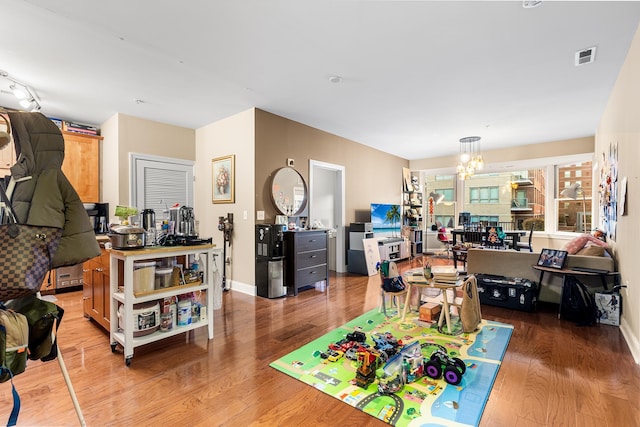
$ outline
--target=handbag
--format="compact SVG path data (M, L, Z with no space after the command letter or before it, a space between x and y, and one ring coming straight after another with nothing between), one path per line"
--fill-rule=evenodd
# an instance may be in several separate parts
M51 268L53 257L62 236L62 229L53 227L37 226L18 224L16 217L10 202L4 190L0 184L0 196L5 205L4 210L9 223L0 225L0 301L6 301L23 296L37 293L40 288L46 274Z
M16 299L12 300L6 303L6 307L26 317L29 329L28 349L29 351L28 358L32 360L50 361L57 357L57 331L64 312L62 308L53 303L41 299L33 295L29 295Z
M27 361L28 333L28 323L25 316L12 310L7 310L0 306L0 382L4 382L25 371Z
M7 426L16 426L21 404L19 395L13 383L13 377L21 373L26 369L28 349L28 323L25 316L12 310L6 309L0 302L0 383L11 380L13 405L8 419Z
M460 317L464 334L465 333L470 333L476 330L482 321L480 303L477 286L477 281L476 276L472 275L467 277L462 286L463 292L463 296Z

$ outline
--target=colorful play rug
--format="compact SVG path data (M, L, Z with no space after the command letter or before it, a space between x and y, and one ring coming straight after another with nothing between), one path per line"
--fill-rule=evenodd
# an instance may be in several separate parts
M477 426L479 422L505 352L513 329L512 325L483 320L478 331L470 334L454 334L461 331L459 322L455 326L452 335L439 333L436 325L416 321L416 315L408 315L403 323L395 312L392 317L387 318L375 308L342 326L273 362L270 366L381 420L395 426ZM328 346L346 338L353 331L363 331L366 335L366 344L374 345L373 336L377 333L389 333L403 343L405 347L414 342L413 348L421 348L426 361L436 349L445 349L450 356L461 359L467 367L458 386L449 384L442 378L435 380L425 375L394 393L381 395L378 390L378 378L365 389L355 385L356 371L360 363L343 356L334 361L322 357L331 355Z

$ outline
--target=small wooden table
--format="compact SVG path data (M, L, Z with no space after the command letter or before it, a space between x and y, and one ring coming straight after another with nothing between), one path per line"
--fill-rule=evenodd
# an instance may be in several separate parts
M405 281L407 285L407 294L402 314L401 321L405 320L406 314L409 307L412 290L415 286L417 289L426 288L433 288L441 290L443 308L440 314L438 322L438 327L440 328L445 320L446 322L448 333L451 334L450 305L456 305L453 303L449 303L447 295L447 290L457 288L461 283L460 279L456 284L452 284L436 283L433 279L427 280L422 273L422 268L407 271L404 275ZM420 275L414 275L414 273L418 273L419 271Z

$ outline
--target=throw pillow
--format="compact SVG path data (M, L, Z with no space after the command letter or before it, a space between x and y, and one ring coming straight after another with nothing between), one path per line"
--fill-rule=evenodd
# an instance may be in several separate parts
M591 246L588 246L582 249L577 252L577 255L590 256L596 256L601 257L605 255L605 248L600 246L596 246L595 245Z

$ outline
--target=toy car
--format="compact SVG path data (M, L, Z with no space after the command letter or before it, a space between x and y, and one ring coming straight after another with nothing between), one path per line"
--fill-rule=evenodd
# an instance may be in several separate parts
M346 339L350 341L353 341L361 343L365 342L366 338L366 334L360 331L355 331L350 333L346 334Z
M461 359L449 356L446 352L441 349L437 349L431 356L430 360L425 363L425 367L426 375L434 379L438 379L443 376L445 381L449 384L453 385L457 385L462 381L462 377L466 370L466 365Z
M338 360L344 356L344 352L339 350L331 350L331 349L327 351L328 355L327 360L331 362L334 362Z

